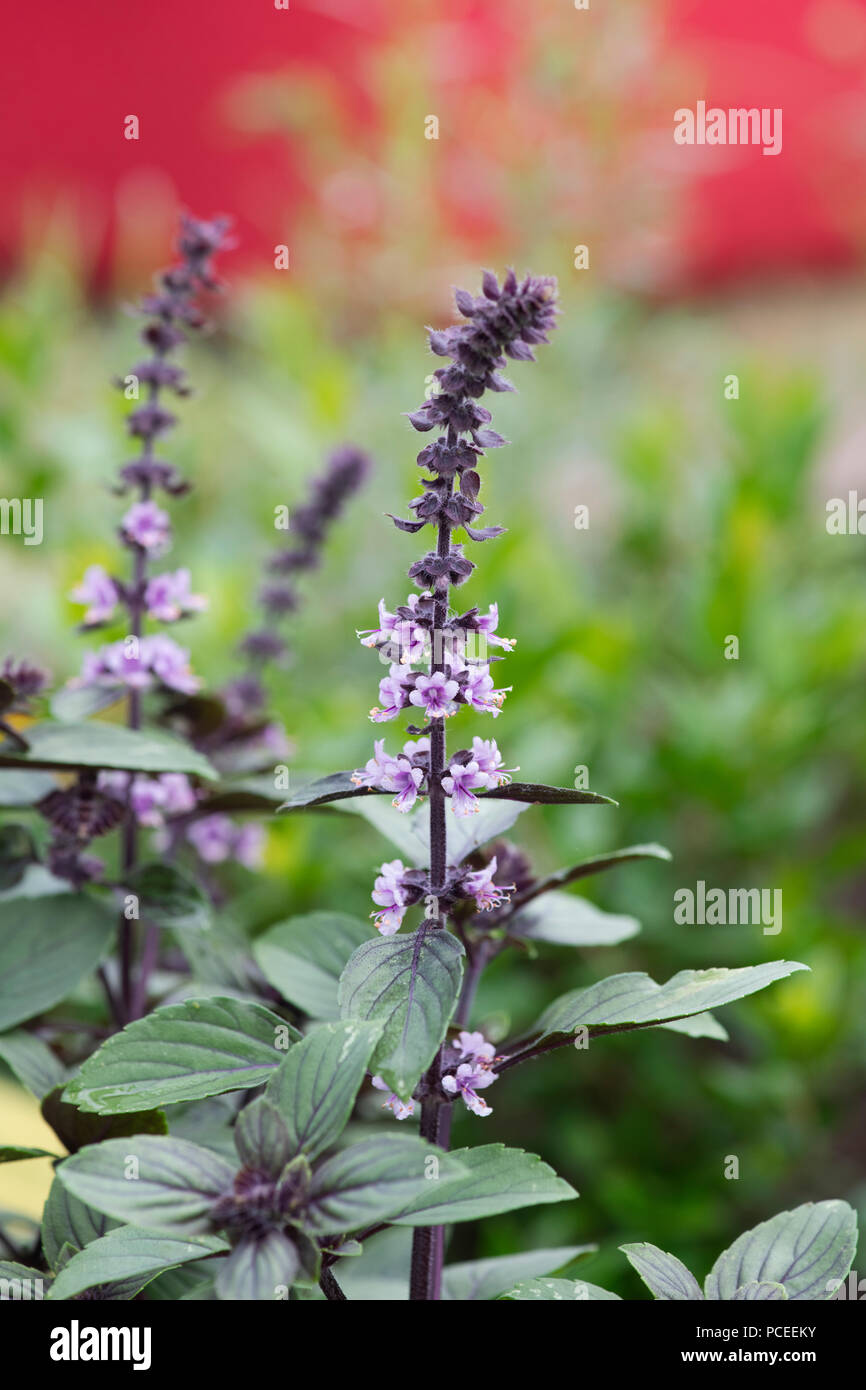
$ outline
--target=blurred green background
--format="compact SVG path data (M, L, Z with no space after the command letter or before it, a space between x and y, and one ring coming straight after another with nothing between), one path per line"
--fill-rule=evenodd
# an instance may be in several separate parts
M617 799L616 807L530 808L512 832L543 872L608 848L655 839L671 848L673 863L627 866L589 882L586 891L605 908L638 916L643 934L619 947L584 952L541 946L534 961L512 953L494 964L480 992L472 1023L519 1029L559 992L621 970L645 970L662 980L681 968L749 964L785 956L812 968L724 1011L729 1045L653 1031L566 1050L508 1075L490 1092L491 1118L457 1117L455 1143L504 1141L536 1150L582 1193L578 1202L531 1209L456 1230L451 1259L568 1243L600 1242L587 1277L631 1299L645 1292L615 1246L646 1239L674 1251L701 1275L739 1231L799 1201L844 1196L866 1215L863 1066L866 1043L864 634L866 610L861 537L826 534L825 502L855 486L858 400L866 359L851 299L864 303L859 285L809 286L648 308L612 291L588 291L561 244L538 247L531 269L561 276L563 319L537 365L513 367L519 394L494 398L494 424L512 443L485 461L486 520L507 525L507 535L472 552L479 565L459 601L500 604L500 631L519 640L501 672L514 689L494 730L483 716L460 715L463 736L492 734L526 779L571 785L576 765L588 766L590 787ZM169 455L195 482L195 492L171 505L177 532L170 563L188 565L211 610L177 632L209 687L228 678L273 535L274 506L299 502L330 447L348 438L372 452L376 474L336 528L291 629L293 662L271 681L273 703L296 745L295 766L321 772L359 765L371 754L378 665L353 634L372 625L379 597L394 607L411 589L404 572L421 548L384 518L415 494L417 438L400 414L417 406L432 365L418 313L386 306L352 328L277 276L235 287L217 331L187 354L196 396L184 404ZM85 645L66 595L88 563L116 564L113 533L123 505L106 486L125 455L122 399L105 384L136 359L134 324L113 305L87 304L65 259L46 250L9 284L0 302L0 493L45 498L45 541L39 548L5 537L0 548L6 652L46 663L59 683L77 671ZM293 913L330 907L366 917L374 868L393 851L357 818L332 814L270 822L264 877L237 870L232 909L250 933ZM784 930L674 925L673 893L702 879L709 885L782 889ZM449 322L448 281L428 284L428 321ZM478 270L455 265L453 280L476 288ZM727 635L739 636L739 661L723 659ZM739 376L739 400L725 399L725 377ZM589 506L589 529L574 529L576 506ZM739 1157L739 1180L723 1176L728 1155Z

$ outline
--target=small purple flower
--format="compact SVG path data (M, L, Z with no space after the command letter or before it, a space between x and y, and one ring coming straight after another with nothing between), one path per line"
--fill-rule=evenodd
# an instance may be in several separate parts
M477 1067L470 1063L463 1063L457 1067L455 1074L442 1077L441 1084L443 1089L450 1094L461 1096L467 1108L479 1117L486 1117L492 1113L492 1108L477 1095L477 1090L485 1088L498 1079L492 1071Z
M495 1050L492 1044L486 1041L483 1035L480 1031L471 1032L463 1030L458 1034L457 1043L461 1057L464 1061L476 1063L481 1066L489 1066L493 1063L495 1056Z
M479 912L497 908L508 900L508 896L515 888L514 884L501 885L492 883L493 878L497 870L497 859L495 855L483 869L466 874L463 878L461 886L464 893L475 897Z
M195 694L200 687L201 681L191 673L188 653L171 639L159 634L142 639L141 646L143 659L152 671L155 677L164 685L185 694Z
M474 760L464 764L452 763L449 769L449 774L442 777L442 786L451 799L452 811L460 817L480 811L480 803L473 793L473 789L487 788L487 775L480 772L478 764Z
M497 690L487 667L480 666L470 668L466 683L461 692L465 702L478 711L490 713L496 717L501 711L501 706L510 687Z
M427 635L424 629L406 618L388 611L382 598L378 604L379 628L358 631L357 635L365 646L370 648L384 646L388 647L388 654L401 665L410 665L423 657L427 646ZM414 610L420 596L412 594L407 606Z
M85 627L92 627L100 625L110 620L120 597L116 585L104 568L99 565L91 565L86 569L82 581L69 595L72 602L88 606L82 622Z
M132 689L148 689L152 684L152 678L145 661L139 643L138 655L133 655L122 640L85 654L79 683L83 685L100 685L108 688L122 686Z
M154 502L149 500L135 503L131 506L121 521L121 533L124 540L154 554L162 553L169 547L171 540L171 525L169 515Z
M512 650L516 644L516 639L507 639L495 635L498 624L498 604L493 603L489 607L488 615L479 615L475 620L475 627L477 631L484 633L489 644L499 646L508 651Z
M495 740L484 740L476 736L472 743L472 760L477 763L480 773L485 775L487 788L490 789L510 783L512 779L510 774L519 771L519 768L507 769L503 767L503 760Z
M455 712L454 698L458 692L459 686L457 681L447 678L443 672L436 672L430 676L419 675L415 681L414 688L409 697L411 703L423 708L428 718L436 718L449 715Z
M393 935L398 931L408 906L402 884L402 877L406 870L401 860L397 859L382 864L374 884L372 899L382 910L371 914L377 929L384 936Z
M245 867L252 870L262 866L266 837L264 826L252 822L248 822L236 828L236 833L232 849L232 857Z
M415 673L407 673L398 665L392 665L389 674L380 681L379 692L381 707L374 707L370 712L370 718L375 722L385 722L396 717L409 704L409 691L415 683Z
M385 789L398 793L391 804L403 813L408 812L414 804L418 796L420 786L424 779L424 773L421 768L413 767L407 758L399 757L387 764L385 772Z
M209 602L205 597L192 594L191 587L190 570L183 568L176 571L153 576L148 582L145 593L145 599L148 615L155 620L169 623L174 622L194 612L200 612L207 608Z
M264 840L264 832L262 827L254 825L237 826L227 815L215 814L195 821L187 828L186 837L204 862L211 864L224 862L230 858L234 859L248 867L258 867Z
M200 682L190 671L188 653L169 638L158 634L140 639L135 647L125 638L85 655L79 685L99 685L108 688L123 686L133 690L147 690L153 686L155 678L167 687L190 695L198 690Z
M374 756L368 760L363 769L354 770L351 779L356 786L381 787L387 764L391 759L384 752L385 738L374 741Z
M379 1076L374 1076L371 1083L375 1089L389 1093L383 1107L391 1109L397 1120L405 1120L413 1115L416 1103L411 1098L405 1102L392 1092L386 1082Z
M165 798L164 802L166 814L171 816L185 814L193 810L197 803L196 795L191 783L186 775L177 773L169 773L160 775L159 781L163 789Z

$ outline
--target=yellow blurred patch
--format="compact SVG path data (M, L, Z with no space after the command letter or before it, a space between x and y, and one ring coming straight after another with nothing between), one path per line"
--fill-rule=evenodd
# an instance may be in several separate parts
M0 1081L0 1111L3 1121L3 1142L21 1146L40 1147L60 1155L65 1152L57 1137L41 1116L39 1100L11 1081ZM22 1213L39 1221L54 1174L51 1160L46 1158L25 1160L0 1165L0 1209Z

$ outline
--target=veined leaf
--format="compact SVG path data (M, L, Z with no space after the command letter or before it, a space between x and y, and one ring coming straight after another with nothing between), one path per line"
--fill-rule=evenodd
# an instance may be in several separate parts
M585 898L562 892L550 892L505 920L502 924L508 934L522 939L539 940L552 944L570 946L612 945L635 936L640 930L640 924L634 917L607 913Z
M733 1296L733 1301L761 1300L786 1301L788 1296L783 1285L765 1281L755 1281L739 1287Z
M20 1082L24 1085L40 1100L50 1090L65 1080L66 1069L44 1041L23 1030L0 1036L0 1060L4 1061Z
M125 1223L187 1236L208 1232L210 1211L218 1197L231 1188L235 1171L231 1164L213 1152L177 1138L140 1135L96 1143L61 1163L56 1174L72 1196Z
M16 898L0 903L0 1028L7 1028L46 1010L68 995L82 977L94 969L107 951L116 926L116 914L105 904L87 894L67 894L33 898Z
M541 1249L449 1265L443 1271L442 1300L463 1301L486 1301L494 1299L517 1283L553 1273L577 1259L594 1253L598 1248L593 1245Z
M112 1285L112 1297L131 1299L150 1281L165 1270L227 1251L229 1247L225 1240L210 1235L184 1239L133 1226L122 1226L99 1238L71 1258L58 1275L47 1296L52 1300L68 1300L90 1289L105 1285Z
M119 1115L100 1115L84 1112L63 1099L64 1082L44 1095L40 1109L43 1117L70 1153L108 1138L118 1138L140 1133L165 1134L168 1130L165 1114L160 1110L150 1110Z
M218 775L206 758L180 739L156 730L141 731L102 721L79 723L47 721L27 728L26 734L29 750L16 752L6 743L0 745L0 766L22 769L61 768L92 768L124 770L147 773L179 772L215 781Z
M741 1235L716 1261L705 1282L706 1298L713 1300L732 1300L741 1287L756 1281L782 1284L789 1300L829 1300L850 1269L856 1248L857 1232L856 1214L845 1201L829 1200L816 1203L806 1203L790 1211L784 1211Z
M619 1296L594 1284L579 1280L553 1279L547 1278L532 1280L519 1284L502 1297L505 1301L620 1301Z
M575 1198L578 1194L568 1183L558 1177L538 1156L497 1143L453 1152L467 1172L454 1182L442 1176L391 1218L397 1224L409 1226L439 1224L476 1219L524 1207Z
M619 805L611 798L588 791L537 784L512 782L491 790L479 793L480 800L504 800L522 802L530 804L596 804Z
M0 1164L30 1159L48 1157L56 1160L60 1155L40 1148L16 1146L0 1146Z
M372 1058L372 1066L402 1099L407 1100L440 1045L455 1008L462 977L463 945L444 929L421 928L415 933L370 939L355 950L340 979L340 1004L343 1018L381 1022L383 1031Z
M315 1170L311 1190L311 1205L308 1217L310 1228L319 1234L354 1231L389 1218L443 1183L457 1185L467 1177L465 1167L457 1156L436 1152L439 1178L430 1177L430 1144L413 1135L401 1134L379 1134L341 1150ZM413 1224L436 1224L422 1218Z
M650 843L627 847L587 859L571 867L557 871L535 882L511 901L515 912L521 911L525 905L552 890L563 887L584 877L590 876L627 862L652 859L670 861L672 857L670 851L658 844Z
M423 866L429 863L429 809L425 803L409 813L400 812L384 797L375 796L371 798L360 797L339 802L335 809L362 817L389 839L412 866ZM504 834L529 807L528 803L487 801L483 798L475 815L460 818L450 813L446 816L447 853L448 863L459 864L468 855L488 841Z
M124 890L140 898L140 917L156 926L180 930L205 930L210 927L213 915L212 905L195 880L172 864L154 862L141 865L124 879Z
M273 1230L258 1238L247 1237L241 1241L226 1260L222 1262L216 1279L216 1290L219 1298L228 1301L274 1301L280 1290L290 1288L301 1268L296 1246L284 1233Z
M253 1087L266 1082L286 1055L278 1044L298 1037L297 1031L265 1007L226 997L213 996L161 1007L132 1023L111 1038L82 1066L79 1074L66 1088L64 1098L86 1111L107 1115L138 1111Z
M270 928L253 944L253 956L266 979L286 1000L305 1011L311 1018L332 1020L339 1018L338 988L340 975L353 951L370 937L371 925L340 913L317 912L281 921Z
M698 971L681 971L662 986L643 973L628 973L610 977L586 989L572 991L554 1002L543 1014L531 1032L543 1039L558 1034L568 1034L585 1025L591 1035L654 1026L704 1012L750 994L777 980L808 967L796 962L779 961L735 969L716 968Z
M703 1301L704 1295L695 1277L679 1259L649 1243L636 1243L619 1246L656 1299L664 1301Z
M50 1268L56 1270L62 1267L64 1247L75 1251L82 1249L115 1227L116 1223L114 1219L81 1201L66 1189L55 1174L44 1208L41 1232L43 1249Z
M382 1023L349 1020L321 1025L290 1051L268 1083L266 1096L279 1113L288 1130L292 1153L304 1152L311 1159L331 1146L345 1127L383 1027Z

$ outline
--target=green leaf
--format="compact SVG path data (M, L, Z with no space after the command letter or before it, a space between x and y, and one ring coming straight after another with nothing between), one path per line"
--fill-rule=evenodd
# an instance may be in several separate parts
M49 1293L51 1300L68 1300L85 1291L105 1285L112 1285L112 1297L130 1299L155 1277L166 1270L228 1250L228 1242L213 1236L183 1239L132 1226L122 1226L91 1243L87 1248L73 1256L58 1275Z
M713 1300L732 1300L741 1286L757 1281L783 1284L789 1300L829 1300L850 1269L856 1248L857 1224L855 1211L845 1201L830 1200L817 1203L806 1203L790 1211L784 1211L741 1235L716 1261L705 1282L706 1298Z
M295 1152L288 1127L276 1107L263 1097L259 1097L246 1106L239 1115L234 1130L234 1138L237 1152L243 1165L262 1168L274 1178L278 1177Z
M36 859L36 847L30 831L24 826L19 824L7 824L0 827L0 891L8 891L21 881L27 869Z
M620 1248L656 1299L664 1301L703 1301L704 1295L695 1277L679 1259L649 1243L623 1244Z
M298 1037L297 1031L263 1006L225 997L214 996L161 1007L109 1038L97 1052L82 1065L79 1075L67 1086L64 1098L86 1111L104 1114L135 1112L257 1086L266 1082L286 1055L277 1046L278 1040Z
M796 962L779 961L734 969L717 968L699 971L683 970L662 986L643 973L630 973L613 976L586 989L572 991L554 1002L542 1015L531 1032L543 1039L559 1034L568 1034L583 1026L587 1027L590 1037L605 1033L653 1026L706 1011L750 994L785 976L808 967Z
M729 1040L729 1034L722 1024L710 1013L703 1013L659 1025L667 1030L695 1038L706 1038L724 1042Z
M67 996L82 977L94 969L106 953L116 926L116 913L100 901L87 894L66 894L37 898L17 898L0 903L0 1028L4 1029L45 1011Z
M345 1127L382 1030L382 1023L350 1020L321 1025L291 1049L269 1081L266 1092L267 1099L277 1108L288 1129L293 1154L303 1151L311 1159L331 1146Z
M513 910L518 913L528 903L542 895L585 877L616 867L625 862L652 859L670 861L672 857L670 851L657 843L632 846L587 859L571 867L557 871L535 882L512 900Z
M29 1033L21 1030L0 1036L0 1056L20 1082L24 1085L40 1100L50 1090L65 1080L66 1069L44 1041Z
M415 933L370 939L355 950L340 978L340 1005L343 1018L379 1021L384 1028L373 1056L372 1067L403 1100L408 1099L436 1052L454 1012L462 978L463 947L457 939L444 929L420 928Z
M147 773L179 772L215 781L218 775L206 758L180 739L156 730L140 731L104 721L76 723L47 721L28 728L26 734L29 747L26 753L13 751L8 741L0 745L0 766L19 769L66 768L92 768L126 770Z
M771 1300L778 1301L787 1300L787 1294L783 1285L765 1281L754 1281L740 1287L733 1295L733 1301L760 1300Z
M60 1155L40 1148L35 1148L15 1146L0 1146L0 1164L25 1160L27 1159L48 1157L56 1160Z
M139 915L148 922L163 928L204 930L211 926L213 911L212 905L195 880L171 863L145 863L123 880L126 891L137 896L140 901Z
M407 1134L380 1134L339 1151L315 1171L311 1188L311 1201L307 1221L310 1229L319 1234L353 1231L390 1218L443 1183L458 1184L467 1177L464 1166L456 1156L436 1152L440 1178L428 1177L431 1147L428 1141ZM421 1218L413 1224L435 1224Z
M254 811L273 812L282 800L284 792L275 788L273 772L263 775L252 776L225 781L200 803L196 813L207 815L219 812Z
M73 1153L86 1146L110 1138L118 1138L140 1133L166 1134L168 1130L165 1114L160 1110L150 1110L117 1116L86 1113L62 1098L65 1083L61 1083L42 1098L41 1114L69 1152Z
M111 1139L84 1149L58 1166L57 1175L67 1190L80 1200L125 1223L184 1235L208 1233L210 1211L217 1198L232 1187L235 1171L231 1164L211 1151L177 1138L138 1135L120 1139Z
M340 974L355 948L370 938L370 924L340 913L317 912L281 921L270 928L253 944L253 955L265 978L288 1001L308 1014L312 1019L339 1019L338 987Z
M273 1301L282 1295L282 1290L290 1287L299 1273L300 1264L297 1250L293 1242L282 1232L272 1231L260 1238L247 1238L241 1241L228 1258L221 1265L216 1281L218 1298L228 1301Z
M117 1224L112 1218L81 1201L66 1190L56 1173L44 1208L42 1224L42 1242L44 1254L50 1268L56 1270L61 1267L63 1247L70 1246L77 1251L105 1234Z
M112 689L96 686L77 687L69 684L54 693L50 701L50 710L53 718L60 721L78 723L103 710L111 707L126 699L127 691L123 687Z
M399 812L386 798L375 796L339 802L335 809L360 816L387 837L415 867L429 864L429 808L423 804L410 813ZM459 818L449 813L446 820L448 862L457 865L469 854L491 839L499 837L512 827L520 815L528 809L528 805L515 802L481 802L477 812L471 816Z
M0 772L0 808L7 809L31 806L57 788L57 782L50 773L34 771L21 771L3 768Z
M558 1177L538 1156L497 1143L454 1151L453 1155L467 1171L454 1181L442 1176L391 1218L398 1225L429 1225L476 1219L524 1207L576 1198L578 1194L568 1183Z
M488 791L479 793L482 802L490 800L504 800L521 802L531 804L598 804L619 805L616 801L608 797L588 791L537 784L512 782Z
M297 789L278 807L278 811L293 811L309 809L342 799L360 796L381 795L385 794L373 789L357 786L352 780L352 771L341 771L316 780Z
M488 1301L496 1298L515 1284L554 1272L580 1257L594 1253L598 1248L593 1245L541 1249L450 1265L444 1268L442 1294L443 1300L462 1301Z
M619 1296L596 1285L583 1281L575 1281L564 1279L536 1279L519 1284L502 1297L507 1301L620 1301Z
M563 892L549 892L542 900L536 901L501 923L509 935L566 946L612 945L634 936L640 931L640 923L633 917L610 914L597 907L587 899Z

